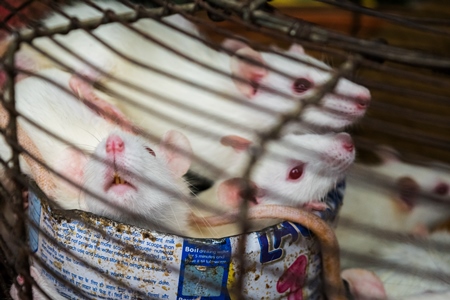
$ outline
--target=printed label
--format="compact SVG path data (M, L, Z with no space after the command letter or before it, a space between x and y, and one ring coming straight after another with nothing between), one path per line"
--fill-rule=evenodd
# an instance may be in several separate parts
M99 228L106 232L106 237L82 221L74 220L47 206L42 206L38 198L31 194L30 199L30 217L37 222L44 234L30 228L29 232L31 249L42 259L46 266L59 275L67 282L60 282L44 269L40 269L41 276L61 295L68 299L139 299L143 298L164 299L234 299L230 293L236 281L237 276L244 276L243 291L246 299L276 299L286 297L290 299L323 299L321 292L321 259L317 241L308 229L291 222L283 222L259 232L253 232L246 235L245 266L241 268L236 255L239 242L243 239L244 235L220 239L185 239L181 237L154 232L119 223L84 213L77 213L84 218L88 218ZM326 199L328 209L318 214L326 220L333 221L341 204L344 185L340 184ZM44 233L48 234L52 238L47 238Z
M297 242L300 236L306 237L310 237L311 233L305 228L297 224L289 222L284 222L279 225L279 229L269 233L264 233L259 236L259 243L261 248L260 259L260 263L267 263L272 261L276 261L283 258L285 256L284 253L285 243L288 239L291 244Z
M208 243L185 239L183 247L178 290L178 299L195 299L199 296L206 297L211 300L230 299L227 290L225 289L228 277L228 269L231 257L231 247L229 238L224 238L222 242Z

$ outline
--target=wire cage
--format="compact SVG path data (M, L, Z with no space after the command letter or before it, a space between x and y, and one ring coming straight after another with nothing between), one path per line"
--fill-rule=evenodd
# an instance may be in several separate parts
M210 0L206 1L128 0L106 1L9 1L0 4L2 58L0 128L1 188L0 243L2 296L19 299L208 299L405 299L411 295L422 297L448 297L450 268L448 225L450 196L449 141L448 47L450 43L448 27L450 8L433 1L259 1ZM355 288L377 279L377 288L364 290ZM354 268L366 268L378 276L364 277ZM376 154L383 162L375 166Z

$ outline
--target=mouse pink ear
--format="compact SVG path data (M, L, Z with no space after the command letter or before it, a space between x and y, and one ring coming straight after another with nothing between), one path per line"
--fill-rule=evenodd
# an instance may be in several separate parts
M173 130L168 130L164 135L161 141L160 146L160 150L163 154L166 159L169 168L176 177L180 177L184 175L188 170L191 164L192 149L189 141L185 135L177 131Z
M354 299L387 299L387 295L384 287L382 281L378 278L376 274L372 272L367 270L354 268L345 270L341 273L341 277L348 282L350 292Z
M378 146L377 146L375 150L374 149L376 155L381 159L382 163L386 163L395 162L399 161L399 158L400 154L393 148L389 146L385 145L380 145Z
M233 52L235 52L243 48L248 47L245 43L235 39L225 39L221 44L222 47L229 50Z
M412 178L408 176L404 176L397 179L395 184L397 191L397 198L396 198L399 202L400 208L404 211L409 211L413 210L417 203L417 199L420 193L420 187L416 181Z
M225 204L227 207L238 208L241 204L243 200L242 196L245 188L246 187L244 178L236 178L238 177L226 180L219 184L217 192L217 196L221 204ZM256 190L257 189L256 185L252 182L250 182L251 187Z
M304 49L301 45L297 44L292 44L288 50L288 53L303 54L305 54L305 50Z
M248 149L249 147L252 143L251 141L242 137L234 135L230 135L222 137L220 141L222 145L231 147L237 152L241 152Z
M232 75L246 80L252 83L247 83L234 79L233 79L236 87L243 95L249 98L253 97L256 93L257 89L256 88L259 84L259 82L269 73L265 67L256 65L250 62L247 62L235 56L231 58L231 73ZM258 52L254 50L249 47L245 47L236 51L236 54L244 56L254 60L264 65L265 65L262 55Z
M88 107L97 114L103 118L109 121L113 121L117 123L123 127L126 131L130 131L133 127L131 122L116 106L112 104L100 97L95 93L93 85L90 84L75 75L72 75L69 81L69 86L76 96ZM88 77L94 77L97 75L88 75Z

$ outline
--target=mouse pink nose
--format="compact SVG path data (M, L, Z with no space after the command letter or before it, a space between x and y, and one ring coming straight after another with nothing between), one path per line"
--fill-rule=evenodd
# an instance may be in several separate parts
M123 152L124 148L124 143L122 139L118 136L116 135L113 135L109 136L106 142L106 152L108 153L112 152L113 153L118 153Z
M352 152L354 148L354 147L353 143L349 142L351 143L345 143L343 144L343 148L349 152Z
M346 151L351 152L354 150L354 145L352 139L350 135L346 133L339 133L336 138L342 143L342 146Z
M355 100L357 108L362 110L367 108L370 102L370 93L360 93L356 98Z

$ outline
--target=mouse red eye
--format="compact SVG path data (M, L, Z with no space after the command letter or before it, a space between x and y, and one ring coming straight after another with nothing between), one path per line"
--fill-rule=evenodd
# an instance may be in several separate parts
M156 155L154 151L150 148L149 147L145 147L146 150L152 155L156 157Z
M303 93L310 89L313 85L312 82L304 78L300 78L296 80L295 79L293 86L294 91L297 93Z
M300 178L302 176L304 169L304 164L300 164L302 165L298 165L291 169L288 176L288 179L292 180L296 180Z
M449 190L449 186L447 184L443 183L439 183L434 189L433 192L437 194L442 196L447 194L448 190Z

